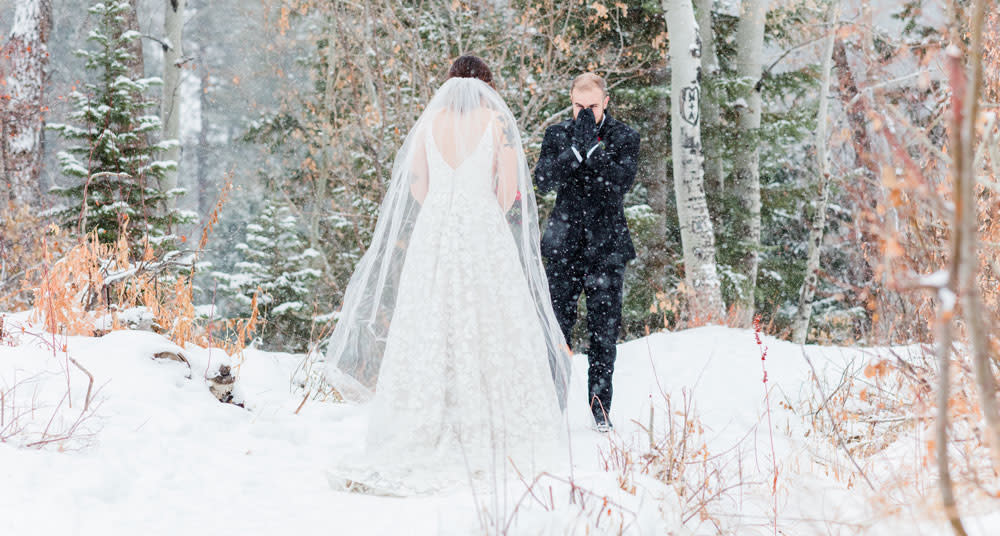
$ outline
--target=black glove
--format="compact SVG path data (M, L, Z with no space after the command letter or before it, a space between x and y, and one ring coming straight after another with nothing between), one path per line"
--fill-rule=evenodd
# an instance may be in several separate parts
M564 150L557 156L556 160L558 166L564 169L575 170L580 166L581 160L579 160L574 152L572 146Z
M573 135L572 144L584 154L591 148L598 143L598 128L593 111L588 108L580 111L573 125Z

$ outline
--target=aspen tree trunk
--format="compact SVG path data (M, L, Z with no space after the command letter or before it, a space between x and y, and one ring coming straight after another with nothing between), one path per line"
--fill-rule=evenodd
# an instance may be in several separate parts
M702 163L703 159L700 130L700 61L701 49L691 0L662 0L668 27L672 77L671 84L671 134L675 193L682 242L688 298L689 312L695 320L720 322L723 318L724 310L716 264L716 254L712 223L709 217L704 188Z
M183 54L183 19L186 0L165 0L164 21L164 31L167 43L164 47L164 81L161 107L161 119L163 126L163 136L165 140L173 140L174 144L165 152L164 159L174 161L179 167L181 154L179 136L180 119L182 104L180 91L181 77L181 68L180 64ZM161 186L164 191L170 191L178 186L178 171L174 169L166 172ZM168 209L173 208L176 203L176 197L171 197L168 202Z
M812 308L812 302L816 288L821 246L825 227L827 206L829 191L829 165L827 156L828 112L829 89L833 62L833 53L836 34L836 21L839 15L839 0L830 1L827 13L828 35L824 42L821 72L821 84L815 136L817 180L818 191L815 206L815 211L808 241L809 250L805 277L800 293L799 305L793 324L793 341L798 344L804 344L807 337Z
M701 64L703 80L715 78L719 71L719 66L712 23L712 10L715 0L696 0L696 15L702 49ZM707 139L704 144L705 161L704 168L704 181L706 185L716 188L721 194L725 189L725 177L723 171L723 165L722 156L715 140ZM718 102L715 96L705 92L701 101L702 124L711 127L718 125L720 116Z
M45 121L44 86L48 56L47 45L51 28L52 12L52 0L21 0L16 5L13 27L5 55L9 56L9 71L5 74L9 100L3 110L4 135L0 143L4 144L4 169L9 185L8 195L11 200L36 205L41 201L39 183L42 164L42 139Z
M217 183L210 175L210 159L212 148L209 142L209 134L215 125L211 124L215 80L212 75L215 65L211 60L216 52L207 38L212 35L211 0L185 0L194 9L195 15L189 30L193 36L194 55L198 57L197 65L199 82L198 97L198 122L199 126L197 143L194 149L197 172L195 179L198 214L203 218L207 217L214 206Z
M208 157L209 145L207 136L209 129L207 113L209 102L208 94L210 85L210 76L207 69L201 67L203 73L200 77L199 106L199 122L198 145L196 149L196 157L198 169L197 176L197 198L199 215L206 216L211 209L212 200L209 193L213 187L208 176Z
M762 71L764 26L768 0L743 0L736 32L737 60L737 74L752 87L746 98L746 106L741 108L738 125L741 139L734 157L734 177L733 192L739 201L734 229L743 242L741 248L744 252L743 258L737 261L736 271L743 279L737 282L738 291L736 303L738 312L737 325L748 328L753 321L761 234L761 210L759 164L759 149L754 139L760 127L761 113L761 100L760 87Z

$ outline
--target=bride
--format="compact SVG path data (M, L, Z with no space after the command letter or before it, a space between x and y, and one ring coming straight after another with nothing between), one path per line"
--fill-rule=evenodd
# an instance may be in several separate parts
M539 249L537 211L529 172L514 117L493 86L489 67L476 56L463 56L453 63L447 81L439 88L399 149L371 243L350 281L328 350L326 378L346 400L371 403L364 457L366 469L342 479L347 488L366 490L382 487L413 490L457 468L464 477L496 476L507 465L530 471L559 442L569 376L569 352L552 310Z

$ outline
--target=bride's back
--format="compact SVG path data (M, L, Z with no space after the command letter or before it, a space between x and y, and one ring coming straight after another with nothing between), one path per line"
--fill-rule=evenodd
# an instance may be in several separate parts
M457 169L470 158L475 151L479 149L485 139L496 112L486 107L480 107L473 110L456 110L447 108L440 111L433 118L430 128L435 147L445 163L453 169Z
M502 118L501 102L492 102L483 96L480 82L454 81L448 91L430 104L422 124L416 128L414 152L410 167L412 173L411 192L417 201L422 202L427 194L439 180L451 181L457 179L465 186L494 195L504 211L510 208L518 189L518 159L515 142L511 137L512 124Z

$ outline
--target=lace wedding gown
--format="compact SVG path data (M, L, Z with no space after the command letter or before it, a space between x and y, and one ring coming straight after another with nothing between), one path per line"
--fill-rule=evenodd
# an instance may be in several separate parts
M515 470L529 476L559 459L560 436L565 430L558 386L569 376L553 359L555 342L562 342L543 281L536 281L541 262L525 255L537 250L537 244L518 245L520 222L511 224L505 209L515 202L496 182L498 151L504 150L509 118L488 111L471 113L475 127L462 132L434 128L436 115L429 115L410 148L426 171L420 202L405 248L371 404L365 451L359 460L342 460L331 473L332 484L357 491L401 495L430 491L471 481L494 482ZM530 185L515 173L517 201ZM526 168L517 139L518 169ZM532 196L530 205L521 203L537 218Z

